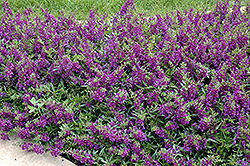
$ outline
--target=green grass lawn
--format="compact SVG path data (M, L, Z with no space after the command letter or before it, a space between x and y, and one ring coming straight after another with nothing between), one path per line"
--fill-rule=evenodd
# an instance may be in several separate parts
M21 12L29 8L33 9L34 14L39 16L43 15L40 7L44 9L47 8L50 13L51 14L57 17L61 15L60 11L64 11L64 12L68 17L72 12L76 14L75 15L76 19L81 20L85 20L89 15L91 9L95 9L99 14L109 13L109 17L116 14L121 8L126 0L94 0L96 1L90 0L41 0L37 1L33 0L8 0L9 5L14 13ZM200 11L205 9L212 10L215 6L217 0L134 0L134 3L137 10L136 14L141 13L148 12L148 14L153 16L159 14L162 16L165 16L167 12L176 11L176 10L183 11L188 10L192 8ZM3 11L3 0L0 0L0 17L2 17ZM242 6L246 6L246 2L249 0L241 0ZM234 1L230 0L230 7L233 7Z

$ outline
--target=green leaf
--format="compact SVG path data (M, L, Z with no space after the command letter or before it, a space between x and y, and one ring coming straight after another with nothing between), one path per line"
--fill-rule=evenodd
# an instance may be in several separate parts
M28 105L29 110L30 109L29 113L30 113L34 112L36 108L32 106Z
M215 140L208 138L207 141L211 141L217 143L217 144L219 143Z
M105 148L105 146L100 152L99 154L102 155Z
M41 107L45 104L43 103L39 103L37 104L39 108L40 107Z
M34 97L29 101L34 105L38 104L37 103L36 99Z

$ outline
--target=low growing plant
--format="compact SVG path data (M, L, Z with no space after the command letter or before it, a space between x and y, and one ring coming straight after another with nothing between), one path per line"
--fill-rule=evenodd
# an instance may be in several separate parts
M35 17L31 19L32 10L28 9L22 13L14 14L4 0L4 14L1 20L0 29L0 134L3 141L16 132L25 143L20 143L21 149L38 153L50 152L55 157L62 155L80 165L233 165L250 165L250 151L249 84L250 62L249 58L250 22L250 4L247 5L245 14L240 11L240 2L236 0L232 13L229 13L229 2L218 2L215 10L210 13L191 11L166 13L165 18L158 15L149 17L145 14L134 15L135 8L132 1L126 0L124 5L118 13L110 20L106 19L108 15L100 15L92 10L86 24L81 23L75 19L73 15L67 18L62 11L61 17L56 18L46 10L41 9L44 14L44 18Z

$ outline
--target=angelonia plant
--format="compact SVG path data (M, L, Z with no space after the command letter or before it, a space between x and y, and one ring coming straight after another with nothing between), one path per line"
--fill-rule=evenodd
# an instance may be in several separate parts
M250 165L250 55L250 4L247 4L245 12L240 11L241 1L235 1L232 12L229 11L229 2L218 2L212 12L197 12L191 9L182 13L180 11L168 13L163 17L159 15L149 16L145 13L135 14L136 9L133 0L126 0L120 11L108 20L108 14L100 15L92 9L86 22L82 23L75 19L74 14L67 18L62 11L61 17L56 18L46 10L41 9L45 16L41 18L35 16L30 8L21 13L13 13L7 2L3 0L3 9L4 13L0 21L0 138L5 140L15 133L25 142L19 144L23 150L36 152L37 154L50 153L55 157L63 155L72 160L78 165L104 165L109 166L128 165L159 166L170 165L181 166L234 165Z

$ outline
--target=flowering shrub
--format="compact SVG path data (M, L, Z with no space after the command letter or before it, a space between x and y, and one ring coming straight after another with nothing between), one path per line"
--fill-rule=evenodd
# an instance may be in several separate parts
M133 15L135 9L133 1L126 0L120 12L109 21L106 14L102 16L92 10L86 25L79 23L73 16L65 17L63 13L61 17L56 18L47 11L42 9L45 18L32 17L32 10L28 9L22 13L14 14L5 0L3 4L4 15L1 20L0 29L0 133L1 139L7 139L12 133L17 133L25 142L20 144L23 150L32 151L38 153L50 152L53 156L66 155L80 165L163 165L250 165L250 120L249 79L250 67L249 52L250 4L246 8L245 14L240 11L240 2L236 0L232 13L229 13L229 2L223 3L218 2L214 11L207 14L195 12L191 9L182 13L166 13L165 17L158 16L147 19L146 14Z

